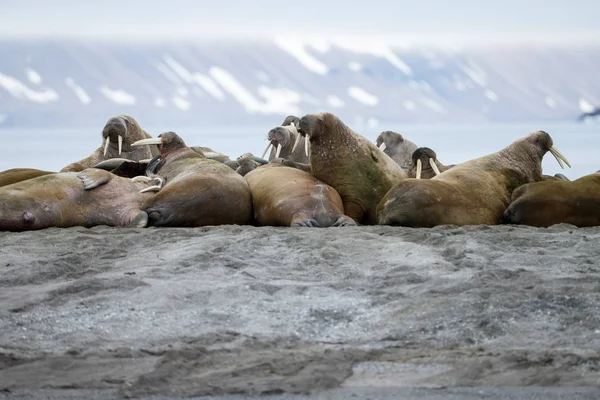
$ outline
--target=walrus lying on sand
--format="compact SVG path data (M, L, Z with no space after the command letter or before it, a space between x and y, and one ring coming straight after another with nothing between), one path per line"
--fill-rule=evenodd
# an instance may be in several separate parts
M205 157L187 146L183 140L175 132L166 132L153 139L144 139L134 143L133 146L158 145L160 156L150 163L148 169L163 179L164 186L158 185L154 188L158 193L143 203L142 208L149 216L149 226L173 226L186 227L229 224L249 224L252 217L252 203L250 191L245 179L225 164Z
M13 168L0 172L0 187L6 186L15 183L31 179L37 177L41 176L56 173L54 172L48 171L30 168Z
M118 157L138 161L151 158L158 155L158 150L155 145L145 148L132 148L131 145L136 141L147 138L151 138L151 136L141 128L135 119L126 115L121 115L109 119L103 129L102 133L103 143L96 151L86 158L68 165L58 172L76 172L93 166L105 160Z
M302 117L299 122L299 133L306 137L310 154L310 163L312 174L318 179L332 186L341 196L346 214L359 224L373 224L377 223L376 212L377 204L393 185L408 177L406 172L386 154L379 150L371 141L356 133L347 126L335 115L327 112L315 114L308 114Z
M338 193L330 186L320 181L309 173L298 169L279 165L273 162L257 168L247 174L245 178L249 185L252 196L255 224L259 226L291 226L314 227L349 226L357 225L352 219L344 214L342 201Z
M154 193L139 193L145 188L155 183L150 179L145 177L130 179L120 177L103 170L90 168L80 172L54 173L41 176L0 188L0 230L19 231L34 230L52 227L68 227L77 226L90 227L100 225L116 226L145 227L149 217L141 208L142 202L154 196Z
M425 147L420 147L414 151L409 169L408 170L408 175L410 178L423 179L430 179L453 167L454 165L445 166L437 160L437 155L432 149Z
M410 140L406 139L400 134L393 131L382 131L376 140L376 145L380 150L384 152L398 164L404 168L408 168L411 163L413 153L417 150L418 146Z
M503 216L504 223L529 225L539 227L547 227L560 223L568 223L580 227L600 226L600 171L595 172L572 181L559 180L535 182L521 186L513 191L511 201Z
M378 220L379 224L415 227L431 227L445 224L464 225L487 224L492 225L501 223L503 213L509 204L513 190L524 184L542 180L542 158L547 151L551 152L562 167L563 161L570 167L565 157L554 147L550 135L543 131L538 131L516 141L507 147L495 153L459 164L439 175L427 180L408 179L402 181L392 188L381 200L377 209Z

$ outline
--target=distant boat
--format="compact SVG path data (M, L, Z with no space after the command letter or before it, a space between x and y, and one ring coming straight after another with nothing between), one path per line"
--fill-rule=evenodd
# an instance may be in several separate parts
M579 121L583 121L587 118L591 118L600 116L600 108L595 108L593 111L584 113L579 116L578 119Z

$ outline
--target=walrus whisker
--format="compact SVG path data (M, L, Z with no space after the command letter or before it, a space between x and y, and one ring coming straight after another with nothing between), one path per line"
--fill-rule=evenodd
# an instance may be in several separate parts
M297 136L291 152L292 152L293 154L296 149L299 143L301 136L299 133Z
M309 156L309 148L310 144L309 142L309 138L307 135L305 138L305 152L306 156Z
M434 159L433 158L429 158L429 162L436 175L439 175L441 173L438 168L436 164Z
M420 159L417 159L416 165L417 163L416 179L420 179L421 177L422 163Z
M122 151L122 145L123 139L121 135L118 135L118 154L121 155Z
M569 166L570 169L571 167L571 166L569 162L566 158L555 146L551 146L549 150L554 156L558 161L558 158L562 159L567 166Z
M264 158L267 152L271 147L272 145L270 141L269 141L267 146L263 152L261 156L261 158Z
M137 141L130 145L133 146L152 145L158 145L162 144L162 139L160 138L149 138L145 139L142 139Z
M107 136L106 138L104 150L104 156L106 156L109 144L110 144L110 136Z
M379 147L380 150L383 151L385 150L387 146L386 143L382 142L380 146Z
M277 146L277 148L275 158L279 158L280 153L282 149L282 146L280 142Z

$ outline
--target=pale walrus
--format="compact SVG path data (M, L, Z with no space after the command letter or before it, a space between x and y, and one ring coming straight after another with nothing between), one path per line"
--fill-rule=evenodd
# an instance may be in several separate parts
M337 191L307 172L297 169L271 163L259 167L244 176L251 190L255 224L259 226L290 226L313 227L349 226L357 225L352 219L344 214L342 201Z
M156 188L157 194L143 203L142 208L149 214L149 226L174 226L185 227L230 224L250 224L252 216L252 203L250 191L245 179L225 164L207 158L188 147L183 140L174 132L166 132L153 139L146 139L136 142L132 146L158 145L160 153L159 157L151 162L148 168L164 180L164 186Z
M541 227L547 227L560 223L568 223L580 227L600 226L600 171L595 172L572 181L558 180L537 182L524 185L514 190L510 204L504 213L504 222L510 224L520 224Z
M561 166L563 161L569 165L565 157L554 147L550 135L543 131L538 131L516 141L507 147L497 152L459 164L439 175L427 180L408 179L400 182L385 195L378 206L378 223L388 225L397 225L413 227L430 227L447 224L459 225L496 224L501 223L502 214L510 202L511 191L524 184L542 180L542 158L548 150L554 155Z
M131 179L119 177L104 170L90 168L80 172L54 173L34 178L0 188L0 230L17 231L36 230L51 227L68 227L77 226L90 227L98 225L140 227L146 227L148 215L140 208L144 200L154 196L154 193L139 193L152 184L147 178L137 178Z
M158 155L158 149L154 146L139 148L132 148L130 145L139 140L152 137L147 132L142 129L134 118L126 115L119 116L110 118L105 125L102 132L102 145L86 158L68 165L58 172L76 172L90 167L108 159L115 158L125 158L130 160L137 161L148 159Z
M375 141L378 148L384 152L397 163L404 168L408 168L411 162L413 153L418 147L415 143L405 138L399 133L392 131L382 131Z
M30 168L13 168L0 172L0 187L6 186L15 183L31 179L37 177L54 173L54 172L36 169Z
M269 143L263 153L261 158L263 158L268 150L272 149L267 161L271 161L276 158L283 158L294 162L307 164L309 161L309 157L306 153L304 139L298 132L297 128L300 119L290 114L284 121L281 126L276 127L270 130L267 136Z
M335 115L327 112L315 114L308 114L302 117L299 122L299 130L301 134L306 136L309 144L311 172L316 178L332 186L341 196L346 214L359 224L376 224L376 207L380 200L391 187L403 179L407 178L407 173L387 155L379 150L372 142L355 132L347 126Z
M455 165L443 165L437 158L437 154L431 149L427 147L420 147L413 152L411 162L408 171L408 175L410 178L423 179L430 179L453 167Z

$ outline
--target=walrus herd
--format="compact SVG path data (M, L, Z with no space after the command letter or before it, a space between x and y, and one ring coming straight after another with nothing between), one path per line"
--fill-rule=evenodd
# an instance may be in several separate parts
M235 159L207 147L189 146L174 132L165 132L155 138L142 129L133 116L121 115L110 118L102 129L102 144L88 157L70 164L56 172L23 167L0 172L0 230L20 231L57 227L108 225L118 227L188 227L229 224L262 226L335 227L377 224L425 228L439 225L522 224L544 227L563 222L582 227L600 225L600 171L572 181L561 174L550 176L542 174L542 159L546 153L552 154L562 168L571 164L555 146L549 134L543 131L530 133L494 153L453 165L443 165L432 148L420 147L395 131L383 131L374 143L353 130L331 112L320 112L299 117L291 115L267 133L268 146L260 157L247 152Z

